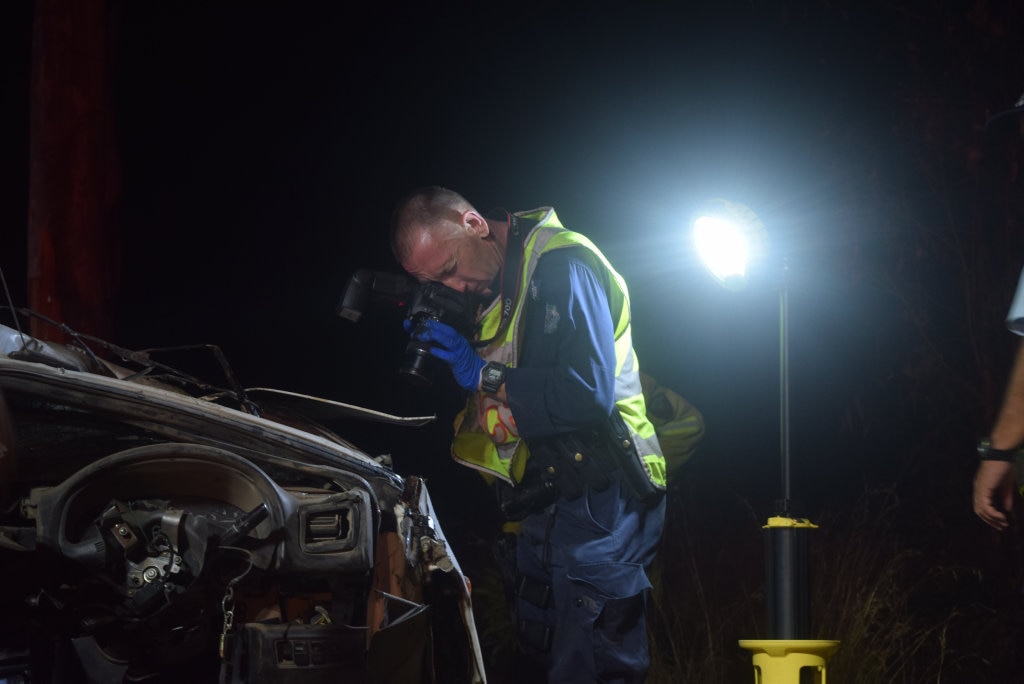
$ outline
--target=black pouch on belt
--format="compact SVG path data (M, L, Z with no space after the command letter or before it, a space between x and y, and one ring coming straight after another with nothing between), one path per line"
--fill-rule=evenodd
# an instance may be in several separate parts
M513 487L504 481L496 479L495 486L495 492L499 508L505 521L515 522L523 520L527 515L541 511L554 501L558 496L559 492L554 482L538 475L534 476L528 476L520 483Z
M599 428L586 428L536 441L530 443L531 459L535 467L539 465L545 476L553 481L562 495L571 500L578 497L588 488L598 491L606 489L611 481L611 473L618 467L611 446L604 431Z
M663 494L663 490L656 487L648 475L638 456L629 431L621 415L614 411L608 422L610 448L614 451L617 465L621 467L623 476L636 499L650 505L658 501Z

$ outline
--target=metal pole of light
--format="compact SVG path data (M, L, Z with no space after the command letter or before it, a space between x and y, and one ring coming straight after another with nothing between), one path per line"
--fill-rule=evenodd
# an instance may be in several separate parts
M779 390L780 412L780 447L782 499L775 502L775 513L766 526L766 576L767 580L766 611L769 639L809 639L808 545L807 534L814 526L798 517L797 504L792 498L790 468L790 421L788 264L784 263L779 294L779 347L780 371Z
M836 640L810 640L808 565L808 532L818 527L799 515L799 506L793 498L791 487L789 343L789 263L783 260L779 293L779 391L780 447L782 498L775 501L775 511L765 526L766 606L766 639L740 640L738 645L753 652L755 680L759 684L797 684L804 681L804 672L810 672L816 682L824 682L827 660L840 644Z
M788 300L788 263L783 263L782 280L779 292L780 320L779 326L780 330L780 442L781 467L783 499L782 512L788 512L791 500L790 461L789 383L789 357Z

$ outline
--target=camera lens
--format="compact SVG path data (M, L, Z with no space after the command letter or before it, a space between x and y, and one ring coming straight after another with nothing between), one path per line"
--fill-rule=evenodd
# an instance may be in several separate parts
M430 354L430 344L411 339L406 348L402 364L398 370L409 379L420 385L430 385L433 380L435 366L438 360Z

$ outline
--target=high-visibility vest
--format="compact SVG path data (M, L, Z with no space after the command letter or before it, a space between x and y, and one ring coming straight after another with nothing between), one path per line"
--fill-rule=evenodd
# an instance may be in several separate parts
M631 434L633 452L656 489L664 489L666 482L665 462L652 424L647 417L637 361L632 347L628 291L625 282L591 241L583 235L564 229L552 208L545 207L515 214L521 222L536 223L523 238L524 248L518 299L512 303L511 317L503 332L479 352L486 361L497 361L512 367L516 366L521 345L521 328L530 283L540 257L551 250L572 247L584 247L594 272L603 285L608 299L614 324L615 374L614 392L615 406ZM455 437L452 444L452 456L456 461L480 471L487 477L496 477L513 484L521 480L529 452L525 440L519 439L509 407L490 395L475 391L455 420ZM477 339L487 340L498 334L501 320L502 298L498 297L479 317L480 328Z

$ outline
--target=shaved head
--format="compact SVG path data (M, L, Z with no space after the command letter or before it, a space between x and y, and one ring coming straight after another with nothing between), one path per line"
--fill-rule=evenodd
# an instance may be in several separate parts
M392 216L390 230L390 243L393 254L399 263L405 263L411 254L416 242L424 231L453 231L461 225L460 217L465 211L475 209L460 193L438 186L425 186L410 192L397 204Z

